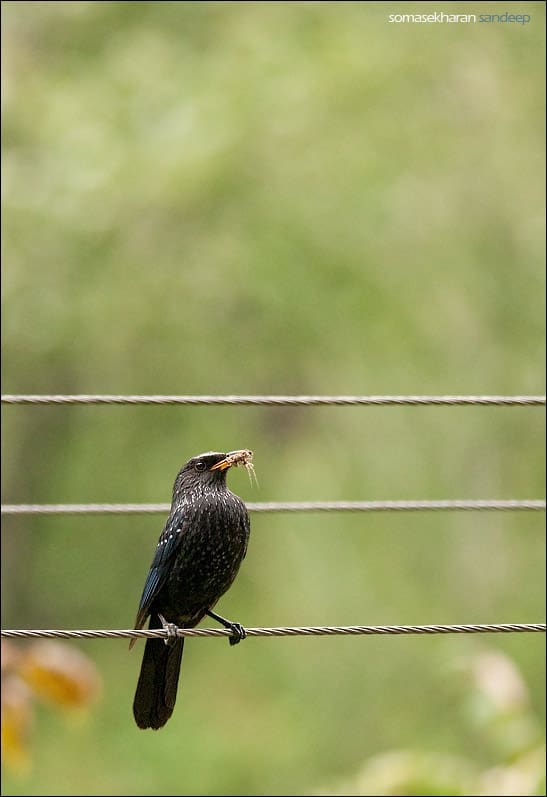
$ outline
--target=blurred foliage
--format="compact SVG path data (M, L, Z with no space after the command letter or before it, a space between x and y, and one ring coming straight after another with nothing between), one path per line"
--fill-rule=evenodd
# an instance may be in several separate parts
M62 393L538 393L544 391L544 3L522 2L518 11L533 16L530 25L394 25L387 20L401 5L357 2L4 2L2 6L3 156L3 392ZM446 663L474 649L474 640L428 638L252 639L236 649L208 639L187 644L176 715L159 734L137 732L130 713L140 656L117 640L84 643L103 675L105 698L78 734L69 733L47 712L36 717L34 768L22 781L5 778L5 794L305 794L356 771L363 761L387 750L417 750L476 761L484 771L505 760L484 735L470 737L460 700L445 677ZM177 469L188 457L205 450L253 449L260 489L252 489L242 472L230 474L230 486L247 500L466 498L535 498L544 494L544 418L538 408L7 407L2 428L4 502L167 501ZM249 555L220 612L247 625L540 621L544 615L544 517L539 513L407 513L398 515L254 515ZM3 539L3 622L6 627L129 628L162 523L159 517L22 517L7 517ZM529 687L532 710L544 724L544 644L540 634L496 638L497 649L511 656ZM443 3L443 10L479 13L493 4ZM404 12L424 10L410 1Z
M39 641L23 647L11 642L2 642L2 687L1 691L2 711L2 759L11 770L19 774L26 774L31 766L30 736L32 732L35 698L52 707L65 710L86 709L98 698L101 690L101 681L94 664L87 656L73 647L50 641Z
M398 750L380 754L369 759L356 776L343 782L334 790L318 790L314 794L332 797L339 795L489 795L495 796L540 795L545 794L545 746L542 742L542 731L531 708L528 690L519 672L508 657L497 652L483 649L459 662L461 670L469 676L463 704L468 714L470 735L479 734L500 750L497 766L481 771L471 759L438 753L407 750Z

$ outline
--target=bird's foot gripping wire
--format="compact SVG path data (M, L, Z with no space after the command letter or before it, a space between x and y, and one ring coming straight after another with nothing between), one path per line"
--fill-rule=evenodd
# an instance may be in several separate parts
M232 631L232 636L229 637L229 642L231 646L237 644L242 640L246 638L247 634L245 628L239 623L230 621L224 618L210 610L207 610L206 614L213 619L221 623L226 628Z
M167 637L164 641L165 645L172 647L176 642L178 638L178 628L176 624L167 622L162 614L157 614L162 624L162 628L167 632Z

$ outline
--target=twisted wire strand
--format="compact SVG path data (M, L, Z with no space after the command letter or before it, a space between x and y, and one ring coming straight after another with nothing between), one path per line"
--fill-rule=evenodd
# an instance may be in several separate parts
M546 632L547 625L543 623L503 623L499 624L400 625L348 626L261 627L245 627L247 636L254 637L308 636L361 635L406 635L449 634ZM150 638L166 639L173 634L172 630L163 629L119 630L44 630L10 629L1 631L1 637L6 639L25 638L61 638L66 639L127 638L131 639ZM176 636L181 637L230 637L234 633L229 629L206 628L202 629L194 628L190 629L176 628Z
M412 395L406 396L320 396L304 395L298 396L276 395L228 395L224 396L206 395L56 395L6 394L1 396L1 402L5 404L53 404L57 405L76 404L167 405L238 405L277 406L300 405L304 406L321 405L401 405L405 406L428 405L446 406L453 405L483 405L512 406L519 405L534 406L545 405L547 397L526 395L514 396L416 396Z
M457 500L364 501L300 502L247 502L247 509L252 512L346 512L415 511L541 511L546 509L546 501L541 499L509 500ZM5 504L1 506L1 514L9 515L18 514L137 514L166 513L171 509L169 503L146 504L126 503L128 504Z

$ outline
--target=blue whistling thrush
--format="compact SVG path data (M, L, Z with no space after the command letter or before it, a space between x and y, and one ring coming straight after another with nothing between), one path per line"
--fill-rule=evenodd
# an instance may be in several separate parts
M176 628L194 628L207 614L231 630L230 644L235 644L245 637L245 630L240 624L231 622L212 611L216 603L232 584L246 554L250 530L250 522L246 507L242 500L227 488L226 475L231 466L243 465L252 471L252 452L247 449L226 453L208 452L191 458L180 470L174 484L171 510L159 540L143 591L134 627L140 630L149 616L149 629L163 628L168 631L167 639L147 639L133 705L134 719L140 728L158 729L166 724L174 709L185 638L176 636Z

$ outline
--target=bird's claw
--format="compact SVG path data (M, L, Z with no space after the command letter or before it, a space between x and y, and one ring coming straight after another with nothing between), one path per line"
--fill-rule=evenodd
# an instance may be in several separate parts
M178 626L174 623L167 622L163 616L159 613L160 622L161 621L163 630L167 631L167 636L164 640L164 644L171 648L175 644L178 638Z
M229 627L232 632L232 636L229 637L229 642L230 646L236 645L241 641L247 637L247 633L244 627L239 623L231 623Z
M217 614L210 609L207 609L205 613L212 618L223 625L224 627L232 632L231 636L229 638L230 645L238 644L243 639L247 637L247 633L244 627L239 623L230 621Z

